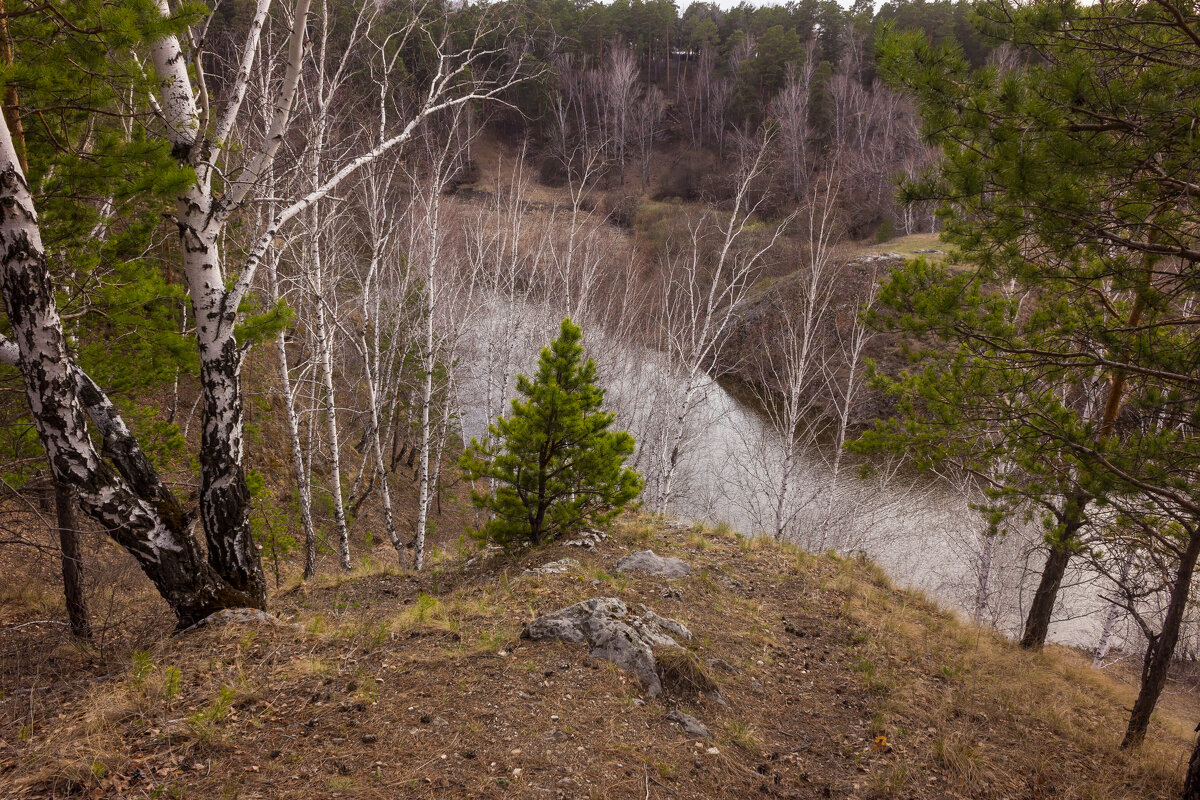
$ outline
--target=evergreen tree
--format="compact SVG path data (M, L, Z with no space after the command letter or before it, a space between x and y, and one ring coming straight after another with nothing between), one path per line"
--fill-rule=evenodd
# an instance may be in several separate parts
M583 361L582 332L569 318L563 320L559 337L542 350L537 373L532 380L520 374L517 379L518 392L526 399L513 399L511 415L488 427L494 443L482 443L473 439L461 463L470 480L488 479L496 485L493 493L472 493L476 506L490 510L494 516L479 532L482 537L509 547L526 542L537 544L555 538L578 524L600 524L612 518L642 491L643 480L623 463L634 450L634 439L626 432L609 431L615 415L600 410L605 392L594 384L596 370L593 360Z
M1161 616L1132 601L1127 609L1148 638L1140 689L1123 744L1140 745L1167 676L1200 554L1200 381L1197 374L1200 206L1194 176L1200 161L1193 130L1200 79L1200 16L1190 4L1125 0L1096 6L1048 1L1018 6L982 2L976 7L983 30L1009 42L1018 59L976 71L959 46L932 44L920 35L888 35L879 52L882 73L917 96L927 135L944 153L936 170L909 188L909 198L941 199L948 237L976 269L955 276L918 263L895 273L881 293L902 326L935 334L942 340L923 372L901 376L892 388L903 399L898 418L875 433L925 455L976 448L986 428L1003 447L997 456L1012 466L996 491L1058 507L1046 565L1022 643L1041 646L1066 563L1077 552L1088 506L1113 506L1128 523L1111 533L1131 538L1143 552L1172 565L1158 588L1167 603Z

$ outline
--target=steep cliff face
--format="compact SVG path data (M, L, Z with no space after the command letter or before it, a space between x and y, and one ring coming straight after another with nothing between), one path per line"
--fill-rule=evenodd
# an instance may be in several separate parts
M809 311L804 301L811 291L805 284L811 277L803 268L777 279L761 281L749 301L738 314L729 339L713 372L744 387L758 398L780 394L780 353L791 322L794 332ZM859 256L837 263L830 279L828 302L817 316L810 348L814 352L812 373L805 383L816 413L831 409L838 386L844 386L851 361L846 350L854 336L855 319L875 285L905 261L900 253L884 253ZM872 359L888 370L900 363L900 336L889 332L870 332L863 345L861 357ZM863 426L891 410L886 398L876 392L861 391L852 406L851 426Z

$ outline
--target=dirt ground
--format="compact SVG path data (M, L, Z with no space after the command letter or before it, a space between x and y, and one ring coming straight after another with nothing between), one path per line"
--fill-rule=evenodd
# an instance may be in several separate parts
M269 607L286 625L222 623L171 637L168 616L156 610L105 649L75 646L59 625L20 625L17 601L7 601L0 638L0 797L186 798L658 798L1167 798L1177 796L1198 708L1191 695L1174 695L1154 720L1146 747L1132 754L1117 749L1133 687L1090 669L1087 658L1060 647L1032 656L990 633L964 624L918 595L894 589L878 569L862 561L810 556L769 542L629 515L594 552L560 544L518 554L480 553L460 541L437 549L433 568L418 576L391 569L385 548L350 573L282 584ZM522 625L536 615L594 596L612 596L684 622L696 636L689 646L719 690L719 699L680 690L650 699L629 673L587 656L584 645L522 641ZM621 554L648 548L688 560L694 573L674 581L616 573L614 563ZM664 718L675 707L700 719L712 737L690 737ZM525 569L566 557L579 563L561 575L523 575Z

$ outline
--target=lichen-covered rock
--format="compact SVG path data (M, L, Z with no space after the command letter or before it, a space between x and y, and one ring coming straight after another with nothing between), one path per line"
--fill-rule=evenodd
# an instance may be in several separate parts
M691 567L685 562L679 558L658 556L651 550L637 551L630 555L617 560L616 569L621 572L629 572L634 571L669 578L680 578L685 577L691 573Z
M563 542L564 545L569 546L585 548L591 551L595 551L596 547L608 538L606 534L599 531L589 529L584 531L578 538L573 539Z
M228 608L213 613L188 628L183 632L194 630L203 626L219 623L230 623L253 624L284 628L299 632L303 631L302 627L285 621L265 611L254 608Z
M695 718L678 710L673 710L666 715L666 719L681 726L685 733L694 736L706 738L711 735L709 730L705 725Z
M652 697L662 692L661 682L657 673L654 652L655 648L680 647L676 637L686 640L691 638L691 633L681 622L663 617L648 609L640 616L631 615L625 604L617 598L600 597L590 599L537 618L526 625L522 637L533 640L559 639L588 645L590 656L607 660L636 675L646 687Z
M579 562L573 559L565 558L560 560L549 562L538 567L524 570L523 576L549 575L566 573L571 569L579 566Z

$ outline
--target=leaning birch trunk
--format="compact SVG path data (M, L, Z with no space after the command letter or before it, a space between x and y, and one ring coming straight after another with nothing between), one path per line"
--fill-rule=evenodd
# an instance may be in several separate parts
M1105 659L1110 651L1112 636L1124 610L1119 602L1114 598L1109 603L1095 651L1092 663L1093 669L1099 669L1103 667ZM1121 562L1119 573L1115 582L1118 590L1125 585L1129 577L1133 559L1132 555L1127 555Z
M995 534L987 532L984 537L978 563L979 571L977 581L976 594L972 619L976 626L982 626L991 596L990 587L995 546Z
M293 385L287 349L288 331L282 328L275 337L275 347L291 455L293 475L297 490L299 509L304 537L304 558L303 579L315 577L317 541L312 514L312 497L310 473L306 467L297 406L297 394ZM267 279L270 301L277 306L283 298L279 269L279 254L276 250L267 261ZM268 219L274 219L277 209L275 198L278 192L276 171L273 166L264 172L264 193L269 199L263 209ZM269 96L269 70L260 69L258 77L261 96ZM261 123L266 130L270 127L271 109L265 105L259 111L263 116ZM268 31L267 48L271 45Z
M372 429L372 441L371 448L374 454L374 468L380 482L381 498L383 507L385 526L390 541L397 552L403 568L405 559L398 532L395 526L388 471L384 462L382 447L381 423L378 398L376 369L372 369L371 351L365 333L360 344L364 358L365 377L368 390L368 398Z
M1095 651L1092 663L1093 669L1101 669L1104 665L1104 661L1111 648L1111 639L1122 610L1119 604L1115 602L1110 602L1102 627Z
M218 609L234 606L263 606L263 595L234 586L209 564L188 529L190 520L158 476L106 396L79 369L70 356L48 269L35 207L6 122L0 119L0 286L15 342L5 342L0 352L3 361L20 368L33 420L56 480L73 489L82 510L102 525L112 538L132 554L175 613L181 626L189 625ZM103 460L89 435L85 411L99 430L112 463Z
M304 456L300 433L299 418L296 408L296 398L292 387L286 345L286 331L280 331L276 337L276 349L289 436L294 477L296 481L304 538L305 555L303 577L309 579L315 575L316 541L315 527L312 516L311 487L309 476L304 463Z

